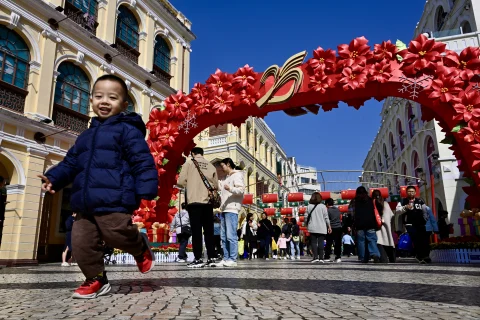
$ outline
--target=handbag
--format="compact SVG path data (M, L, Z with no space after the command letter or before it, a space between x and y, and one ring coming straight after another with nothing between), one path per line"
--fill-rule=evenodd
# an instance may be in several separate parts
M273 238L272 241L271 245L272 251L274 250L278 250L278 248L277 244Z
M312 213L318 205L319 204L315 204L314 208L311 210L309 214L307 220L306 225L308 228L309 221L310 223Z
M199 173L204 184L208 191L209 201L208 203L212 205L215 210L221 206L221 198L219 193L217 189L212 187L210 183L201 170L199 166L197 161L192 157L192 161L195 165Z
M238 252L239 256L242 256L244 253L244 240L242 239L238 241Z
M180 230L182 235L191 236L192 233L191 228L190 226L183 226L182 221L182 217L183 216L179 215L180 223Z
M375 216L376 222L378 228L381 228L382 224L382 219L376 206L375 199L373 199L373 203Z

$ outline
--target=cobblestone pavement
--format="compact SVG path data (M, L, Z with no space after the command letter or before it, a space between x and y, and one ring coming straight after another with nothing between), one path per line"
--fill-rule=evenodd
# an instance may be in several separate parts
M419 265L404 259L400 263L387 265L361 264L349 259L342 263L312 264L306 259L298 261L240 261L237 268L188 269L183 265L169 263L156 266L149 274L141 275L134 266L107 266L109 280L112 285L111 294L94 300L74 300L69 297L84 278L77 267L61 267L57 264L34 267L0 269L0 319L208 319L433 319L480 319L480 266Z

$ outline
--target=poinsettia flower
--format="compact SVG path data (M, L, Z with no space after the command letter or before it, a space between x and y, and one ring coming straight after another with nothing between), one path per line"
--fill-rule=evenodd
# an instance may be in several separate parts
M211 104L210 100L206 97L202 97L196 101L194 105L195 106L194 109L197 116L199 116L205 113L210 113L211 109Z
M369 79L373 81L376 81L380 83L384 83L388 81L392 76L391 71L392 71L391 66L386 60L383 60L383 61L375 63L371 68L369 74L370 72L370 76Z
M325 72L334 73L336 68L336 51L329 49L325 50L321 47L319 47L313 51L313 58L309 59L307 63L309 67L313 69L316 73L318 68L319 69Z
M475 91L467 93L461 94L459 98L459 103L455 104L454 107L455 111L459 114L454 118L457 120L463 120L469 122L473 117L480 121L480 94Z
M147 143L148 145L153 158L154 158L154 162L159 165L161 165L163 161L165 154L165 150L164 150L162 145L160 142L156 142L148 141Z
M399 54L403 59L401 69L407 74L414 74L425 69L435 70L435 63L441 59L441 55L445 50L446 46L444 43L436 42L432 39L429 40L425 35L421 34L414 40L410 42L409 48L399 52Z
M345 91L349 89L354 90L358 88L364 88L367 80L367 69L359 65L355 65L351 67L346 67L342 72L342 77L339 82L343 84L343 90Z
M154 108L150 113L149 117L149 121L147 122L146 126L150 133L149 134L150 139L156 140L160 131L163 126L167 124L168 119L169 115L168 111L163 110L162 112L159 108Z
M175 215L178 211L179 210L175 207L173 207L168 210L168 214L171 216L175 216Z
M476 73L477 77L480 69L480 58L479 60L480 53L480 49L477 47L468 47L462 51L459 58L459 69L461 69L461 76L463 80L469 81Z
M383 41L382 44L375 44L374 47L374 58L376 61L389 60L394 60L396 57L397 52L398 54L398 49L395 44L392 44L390 40L386 41Z
M185 118L187 112L192 102L192 99L185 95L184 95L182 91L178 91L177 94L172 94L164 101L166 109L170 114L170 118L174 118L181 119Z
M238 88L244 88L250 85L253 85L255 82L256 73L254 72L252 66L251 68L248 64L243 67L239 68L237 72L233 74L233 84Z
M179 134L177 127L171 124L167 124L169 125L163 127L160 131L160 133L158 137L159 142L164 146L168 146L173 147L173 143L174 143L176 138Z
M260 96L259 92L252 87L245 89L240 92L241 103L243 104L250 105L255 104L257 100L258 100Z
M331 78L326 75L322 73L317 73L314 77L310 77L310 81L309 86L312 90L314 90L323 94L327 91L325 90L330 87L332 83L333 82Z
M223 72L219 69L217 69L214 75L213 73L206 82L207 84L207 88L211 91L216 92L221 95L224 90L228 90L232 87L233 75L226 73Z
M194 99L198 99L197 100L208 95L207 89L205 85L200 83L195 83L195 84L191 90L190 96Z
M434 100L433 103L438 103L438 100L442 102L448 102L456 98L457 94L462 91L463 81L455 77L442 75L437 79L433 80L430 88L431 92L428 98Z
M156 202L156 200L146 200L142 199L140 203L140 205L139 209L136 210L136 214L144 217L145 220L148 220L150 218L151 214L155 212Z
M364 36L355 39L351 41L349 45L343 44L338 46L338 54L343 59L339 62L339 66L344 67L348 67L357 64L365 66L367 60L371 58L373 54L370 50L370 46L367 45L368 41Z
M161 168L157 168L158 174L159 177L167 172L166 171L163 167L159 167Z
M227 91L223 91L220 95L215 96L214 101L213 109L215 114L225 113L223 112L231 111L234 100L235 97Z
M472 120L468 122L468 126L463 128L462 128L460 132L464 134L464 140L467 142L480 142L480 122Z

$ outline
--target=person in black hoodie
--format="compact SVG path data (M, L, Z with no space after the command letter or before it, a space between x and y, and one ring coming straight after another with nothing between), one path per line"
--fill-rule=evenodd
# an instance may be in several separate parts
M327 208L332 232L333 233L327 234L326 241L326 247L324 260L329 260L334 261L338 263L341 262L342 238L342 230L341 213L338 208L334 205L334 201L331 197L324 201ZM334 242L334 248L335 260L331 259L330 256L332 252L332 245Z
M269 261L269 249L271 242L274 237L273 236L273 227L271 221L267 219L267 215L264 211L261 216L262 219L258 222L258 225L257 236L260 242L260 248L262 249L264 258Z
M273 238L276 243L277 243L280 236L282 232L281 233L281 229L277 224L277 219L273 219ZM273 259L277 259L278 253L278 249L276 250L272 250L272 255Z
M383 205L377 201L368 196L368 191L362 186L356 189L356 196L354 200L354 207L355 225L357 232L357 237L358 255L360 260L365 263L368 262L371 256L376 264L380 262L380 254L377 245L377 238L376 231L378 228L375 216L373 200L379 213L383 211ZM365 253L366 245L368 246L369 257Z
M292 226L289 220L289 218L285 218L284 220L284 224L282 227L281 232L285 234L285 238L290 239L291 234ZM287 246L286 250L287 254L287 257L290 258L291 246L290 248L291 242L291 240L287 240Z
M428 212L425 204L423 200L415 197L416 193L416 186L407 186L407 198L402 199L401 203L399 203L396 209L397 213L403 213L404 215L406 229L412 240L415 249L416 257L419 263L429 263L432 261L429 257L430 251L429 243L430 233L426 233L426 222L428 219Z

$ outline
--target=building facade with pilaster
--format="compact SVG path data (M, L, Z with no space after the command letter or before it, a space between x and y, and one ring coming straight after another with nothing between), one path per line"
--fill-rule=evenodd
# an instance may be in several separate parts
M2 0L0 4L0 57L2 61L0 69L0 174L10 183L7 187L8 199L0 249L0 261L10 264L58 260L63 247L65 232L64 221L71 213L69 202L69 187L53 196L43 194L37 175L47 171L61 161L80 133L87 128L93 114L89 101L90 93L95 79L104 74L114 74L124 79L128 87L129 111L139 113L146 123L151 109L177 90L188 91L191 44L195 37L191 30L191 22L166 0Z

